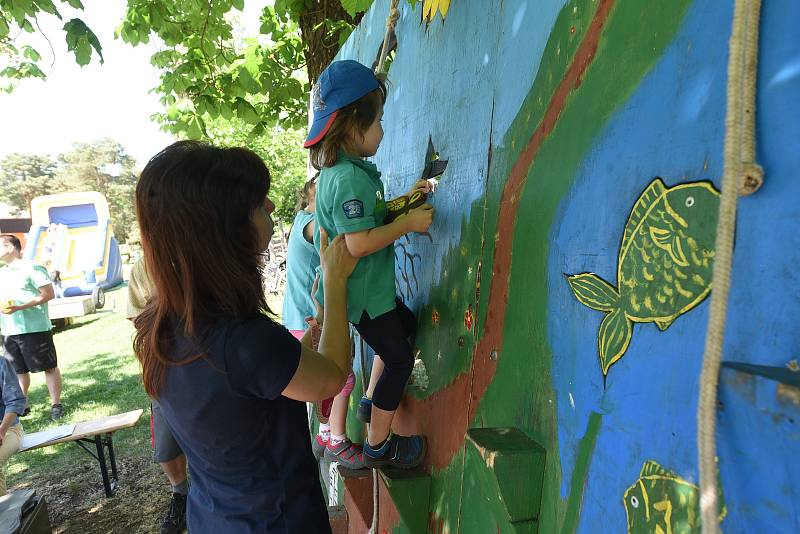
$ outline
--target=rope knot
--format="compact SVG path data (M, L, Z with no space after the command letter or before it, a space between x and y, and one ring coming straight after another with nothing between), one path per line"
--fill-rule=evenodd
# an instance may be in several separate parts
M738 192L739 196L745 196L756 192L761 186L763 184L764 174L763 168L755 162L742 162L742 174L740 178L740 182L738 188Z

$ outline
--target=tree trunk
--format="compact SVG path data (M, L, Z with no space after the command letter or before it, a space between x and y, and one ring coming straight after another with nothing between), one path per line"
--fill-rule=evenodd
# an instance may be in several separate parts
M325 24L324 20L339 21L345 21L353 25L358 25L363 15L359 14L354 18L348 15L341 5L340 0L315 0L312 6L305 10L299 17L299 23L302 41L306 44L304 54L307 65L307 69L310 83L315 83L319 75L330 63L338 52L340 47L339 43L340 31L330 32Z

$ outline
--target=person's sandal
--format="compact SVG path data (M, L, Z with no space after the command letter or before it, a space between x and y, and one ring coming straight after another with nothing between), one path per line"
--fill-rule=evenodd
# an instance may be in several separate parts
M332 462L337 462L340 466L352 469L365 469L365 462L363 452L360 446L353 444L348 438L332 446L330 441L324 451L324 458Z

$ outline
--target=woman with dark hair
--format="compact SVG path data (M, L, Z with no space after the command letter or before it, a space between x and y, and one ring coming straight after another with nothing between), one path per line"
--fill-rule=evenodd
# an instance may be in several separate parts
M188 461L192 483L188 500L189 532L244 533L330 532L327 514L308 437L305 402L329 398L340 391L350 371L348 329L345 308L345 284L356 263L341 238L335 239L320 255L326 278L326 314L318 354L305 339L299 341L271 318L262 287L262 255L273 232L268 170L260 158L245 148L219 148L196 142L185 141L172 144L148 162L136 187L136 207L144 256L155 295L135 320L136 332L134 347L141 364L145 389L160 407Z

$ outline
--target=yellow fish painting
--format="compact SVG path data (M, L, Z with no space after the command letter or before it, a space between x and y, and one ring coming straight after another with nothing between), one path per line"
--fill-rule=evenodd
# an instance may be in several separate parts
M605 377L610 367L624 355L632 338L634 323L654 322L663 332L681 315L695 307L710 293L720 193L708 182L683 183L668 189L660 178L655 178L640 196L631 211L625 226L618 257L617 270L617 288L592 272L566 276L574 296L585 306L605 313L598 332L598 349L602 372Z
M699 487L683 479L673 472L666 469L654 461L646 461L643 466L638 479L625 492L623 498L627 519L627 534L687 534L700 532L701 520L699 505ZM720 521L726 516L726 508L720 496Z

